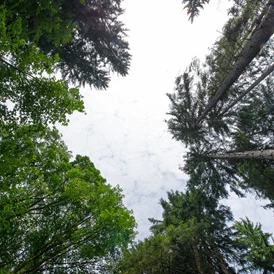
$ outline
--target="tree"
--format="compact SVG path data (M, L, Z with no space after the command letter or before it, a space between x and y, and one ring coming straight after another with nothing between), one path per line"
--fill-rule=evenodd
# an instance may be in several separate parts
M175 93L167 95L171 102L169 115L172 117L167 121L169 130L175 139L182 142L189 147L189 152L186 157L186 164L181 169L190 175L188 187L201 188L209 194L219 198L228 196L227 186L239 195L243 195L241 188L245 190L254 191L261 197L273 200L272 183L273 163L262 155L271 151L273 147L273 84L273 75L269 75L273 69L273 65L269 66L269 63L273 63L273 50L270 41L261 50L258 56L247 68L224 96L208 113L204 119L199 122L199 118L221 82L233 68L239 57L241 46L246 47L262 21L266 18L270 3L265 1L238 1L231 10L233 16L225 26L223 35L215 44L210 55L206 57L206 61L203 65L194 59L182 76L177 77L175 83ZM243 159L249 151L259 154L261 159ZM234 158L228 161L228 156ZM238 155L238 160L234 159Z
M208 201L200 200L199 195L204 196L200 194L197 195L197 191L192 191L192 193L188 192L186 194L186 201L183 202L183 211L188 210L187 214L180 215L172 221L172 225L167 229L168 233L171 237L173 243L172 248L178 246L180 248L180 252L185 249L184 255L188 253L192 254L193 258L191 261L192 263L192 271L198 271L198 273L234 273L233 269L229 269L228 265L226 261L226 256L230 257L231 254L229 241L225 243L226 247L224 249L224 235L229 234L229 229L223 227L223 219L219 215L221 211L224 215L224 218L230 217L226 208L220 206L218 210L214 211L209 204ZM181 211L181 210L177 203L173 203L176 209L175 210ZM214 218L218 219L219 223L218 232ZM168 213L166 211L167 215L172 214L172 212Z
M168 192L168 201L161 199L160 203L164 209L163 214L163 220L159 221L154 219L149 219L152 223L151 231L156 235L166 235L169 240L169 248L171 252L169 259L171 269L176 270L172 273L199 273L203 274L210 273L234 273L234 270L228 264L228 260L234 260L232 241L229 239L231 231L226 225L226 221L232 220L232 215L230 211L227 207L218 204L218 200L209 196L201 190L188 190L184 193L178 192Z
M229 194L229 189L234 192L241 197L245 196L244 195L239 186L239 179L236 166L227 162L223 160L218 160L206 157L207 154L204 151L192 148L187 154L185 158L186 158L185 165L179 168L190 176L186 186L190 189L199 189L206 193L209 196L211 196L217 199L224 198L228 198Z
M247 1L247 5L243 5L239 11L233 11L234 16L227 23L224 28L223 36L213 46L211 54L207 56L205 63L192 71L193 61L182 76L177 77L175 82L176 90L175 95L167 94L171 102L171 110L168 114L175 117L168 120L168 127L177 140L178 136L187 146L195 142L204 141L204 134L207 133L213 134L213 130L218 134L223 133L227 133L231 121L230 117L234 113L227 113L227 107L232 104L235 105L244 93L249 89L249 92L261 83L264 78L272 71L272 67L268 68L273 55L273 51L270 40L263 48L259 45L253 43L259 43L261 38L260 31L265 35L269 34L268 40L272 36L271 28L268 24L274 17L271 15L274 10L272 2L261 1L257 2ZM261 75L262 77L257 76L265 67L265 72ZM251 88L250 82L254 82ZM186 76L190 79L185 81ZM256 81L258 77L261 81ZM183 89L186 95L183 95ZM250 49L252 49L252 55ZM179 94L181 92L183 96Z
M67 82L62 80L58 80L54 77L49 78L44 76L39 77L30 75L26 72L15 70L9 66L4 64L2 67L0 63L0 75L1 79L0 86L1 91L0 104L1 123L16 121L20 123L29 123L46 125L50 123L53 124L57 122L66 125L68 121L67 114L71 114L75 111L84 112L84 104L78 88L70 88Z
M41 6L37 2L27 3L12 1L4 1L0 7L0 30L1 34L0 47L0 90L0 103L1 123L8 121L16 121L22 123L44 124L59 122L63 124L67 123L67 119L66 114L70 114L76 110L83 112L84 106L78 88L70 88L67 81L58 80L50 74L55 63L58 59L58 56L47 56L40 51L36 44L37 41L42 34L56 44L67 42L70 38L70 31L65 27L65 23L60 18L53 16L58 13L59 5L56 3L52 5L46 1L40 2ZM27 20L31 21L31 27L28 23Z
M173 117L166 121L167 122L169 130L175 139L183 142L186 146L201 142L205 142L206 128L196 122L197 116L198 118L206 102L207 96L208 77L208 73L202 69L199 60L194 59L184 73L184 74L176 78L175 83L175 93L167 95L171 102L170 110L167 114Z
M0 218L0 244L6 248L0 250L0 266L3 271L15 273L73 273L77 272L94 273L114 258L114 248L125 248L135 235L134 231L135 223L130 211L126 209L122 203L122 196L120 187L110 187L100 173L86 156L76 156L75 160L70 161L70 155L57 130L44 127L28 126L19 126L15 123L1 126L0 155L0 177L1 181Z
M242 257L243 262L244 260L245 266L243 270L248 270L252 272L256 270L262 270L264 274L270 273L274 273L274 246L270 244L271 233L263 233L261 224L254 225L247 217L244 221L243 219L239 222L235 222L234 229L235 227L235 241L244 246L246 251Z
M70 114L75 110L83 112L84 106L78 88L70 88L69 83L80 85L88 84L93 87L102 89L108 86L111 72L116 72L123 76L127 74L130 62L129 46L125 40L126 30L123 24L118 18L123 12L120 0L94 2L89 0L84 1L78 0L69 1L59 0L52 3L46 0L29 2L25 1L3 0L0 6L0 31L1 35L0 44L0 110L2 121L9 120L17 120L21 123L45 124L59 122L67 125L66 114ZM61 72L63 80L58 80L51 74L55 72Z
M262 199L269 199L271 203L267 206L271 207L273 206L274 198L273 186L274 180L273 181L274 171L273 160L269 160L251 157L246 157L245 152L241 153L215 154L209 154L213 152L194 151L192 148L186 157L186 163L181 169L190 176L190 178L187 183L188 188L202 189L209 195L219 198L227 198L229 194L228 188L242 198L245 192L250 192Z
M163 274L176 273L182 273L178 269L174 268L171 263L172 253L169 248L169 243L167 238L163 235L153 235L141 241L134 245L128 250L124 251L117 265L114 270L114 273L133 274L141 274L145 273L150 274L156 273L155 274L161 273Z
M121 0L103 1L96 3L90 0L84 1L84 5L78 0L72 1L63 1L62 8L67 11L75 13L73 19L76 25L76 33L68 44L52 50L51 54L59 54L60 60L56 67L62 72L62 75L71 81L83 85L88 84L97 88L106 88L110 80L110 72L115 72L123 76L128 73L131 57L129 53L129 46L127 41L125 41L126 34L126 30L122 22L117 18L124 13L121 4Z
M274 71L274 64L272 64L257 80L253 83L242 93L221 112L220 116L222 116L227 112L234 106L237 104L249 93L260 83L271 73Z
M3 41L4 52L12 55L16 62L28 59L28 53L34 49L49 58L58 56L58 61L55 65L56 69L60 70L64 78L81 85L88 84L97 88L107 88L110 78L109 76L110 70L122 75L126 75L129 68L130 57L128 44L125 40L125 29L123 24L118 18L123 12L120 0L104 1L99 2L87 0L83 1L79 0L67 1L62 0L56 1L52 5L47 1L36 1L29 3L26 1L7 1L5 0L1 7L1 12L2 24L5 35ZM12 50L6 49L7 42L16 46L10 46Z
M263 160L274 160L274 150L272 149L265 149L267 150L254 151L234 152L222 154L209 154L204 156L206 157L216 159L235 160L240 159L238 160L249 159L254 160L258 159Z
M231 71L227 75L222 83L216 91L215 95L212 97L197 121L198 124L203 118L204 119L207 114L214 106L224 95L232 85L239 77L247 67L250 63L257 55L261 51L261 46L267 42L273 34L272 27L274 23L274 3L270 1L269 5L269 9L267 13L256 30L253 34L249 41L244 48L240 56L235 63Z

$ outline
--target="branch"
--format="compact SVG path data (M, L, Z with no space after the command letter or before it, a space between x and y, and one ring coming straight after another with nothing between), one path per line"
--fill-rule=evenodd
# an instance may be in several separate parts
M263 80L270 74L274 71L274 63L256 80L256 81L252 83L250 87L245 91L236 99L231 103L221 112L220 116L224 115L225 113L235 105L245 96L252 90Z

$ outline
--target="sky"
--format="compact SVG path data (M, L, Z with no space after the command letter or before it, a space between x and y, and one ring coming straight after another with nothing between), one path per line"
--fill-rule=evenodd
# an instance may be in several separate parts
M173 93L175 77L182 73L193 57L203 58L220 33L227 18L226 11L231 3L226 0L211 0L192 25L188 20L180 0L175 1L165 0L124 0L123 5L125 13L121 18L128 30L128 40L131 48L132 60L130 72L126 77L112 76L112 80L108 89L104 91L92 90L87 87L81 90L85 100L86 115L75 113L71 116L69 126L60 128L65 142L74 154L88 155L107 182L114 186L119 185L123 190L125 207L133 210L138 226L138 239L141 240L150 235L149 229L150 225L148 218L161 219L162 210L158 200L167 198L167 191L174 190L184 191L187 177L178 167L183 165L183 157L185 153L185 148L183 144L173 140L167 129L165 121L168 117L169 100L165 93ZM265 231L273 232L273 212L261 209L265 202L257 200L250 196L244 199L239 199L236 195L232 195L229 199L223 202L231 207L236 220L248 216L253 222L261 222Z

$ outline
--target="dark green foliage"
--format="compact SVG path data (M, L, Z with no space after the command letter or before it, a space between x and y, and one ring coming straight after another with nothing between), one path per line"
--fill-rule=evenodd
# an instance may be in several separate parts
M151 218L152 225L151 230L153 234L152 236L139 243L126 253L119 264L117 273L199 273L203 274L216 273L235 273L234 269L227 264L232 260L235 261L233 241L230 237L232 232L225 224L233 219L230 210L226 207L218 204L218 200L208 196L203 192L199 190L193 190L185 193L175 192L168 192L168 200L161 199L160 203L164 209L162 222Z
M187 185L189 189L200 189L204 191L207 195L212 196L216 198L228 198L229 194L229 189L233 191L239 195L239 196L243 196L243 194L239 189L239 179L236 175L237 169L233 165L229 165L225 160L221 161L207 158L201 150L197 151L198 150L191 149L189 153L186 156L186 162L184 166L180 169L190 176Z
M184 5L184 9L187 9L187 13L189 17L189 20L193 23L194 18L198 16L199 16L200 11L198 10L202 9L205 4L209 3L209 0L184 0L182 1Z
M82 85L88 84L97 88L106 88L110 80L110 72L116 72L124 77L128 72L130 62L129 45L125 40L126 30L123 23L117 19L123 12L120 0L104 1L96 2L86 0L82 5L79 0L65 1L62 4L62 10L69 12L74 12L73 18L74 30L73 39L68 43L56 48L51 46L50 55L58 54L61 60L57 63L56 68L60 69L63 76L74 83L78 83ZM40 43L37 44L44 50L50 46L46 44L40 46Z
M212 48L211 54L207 56L205 64L201 64L195 59L182 75L176 78L175 85L175 93L167 94L171 102L169 114L171 117L167 122L169 130L175 139L182 142L190 149L186 157L186 165L181 169L190 176L187 187L202 189L207 193L216 197L228 197L228 187L239 195L243 195L240 188L258 193L259 197L273 199L272 182L273 165L271 161L234 159L214 159L213 155L217 155L255 150L273 149L273 104L273 75L269 75L252 89L242 98L237 101L238 97L245 92L256 79L265 72L273 61L273 44L271 39L262 48L258 55L242 73L229 89L221 96L219 101L213 104L204 117L205 109L211 104L211 100L228 75L234 68L249 41L273 8L271 1L236 1L230 11L232 16L226 24L223 30L223 35L216 42ZM229 107L235 100L236 104Z
M201 114L208 99L208 87L209 83L208 81L209 75L206 69L200 63L198 59L194 59L186 70L184 74L176 78L175 83L175 92L167 95L171 103L170 110L167 114L171 116L171 118L165 122L167 122L169 130L174 138L179 141L181 141L187 146L196 144L200 144L203 142L207 143L209 135L213 133L207 131L206 123L210 123L214 128L216 132L220 132L227 131L228 129L227 125L221 123L221 121L216 120L216 113L212 113L212 116L202 124L197 123L197 119Z
M186 121L185 132L190 132L194 130L199 131L207 128L215 130L215 125L221 124L222 126L228 122L227 120L232 113L227 114L224 122L224 117L221 116L222 110L238 97L260 74L262 70L266 70L269 65L273 60L273 44L271 38L273 33L272 29L274 14L273 3L262 1L246 1L246 5L242 5L240 10L236 13L232 12L233 16L224 27L224 31L222 37L216 42L202 67L203 74L197 74L193 83L201 83L205 73L206 75L206 84L203 91L205 101L197 96L196 85L190 86L189 97L193 102L187 105L193 107L198 104L198 110L188 110L186 104L181 104L185 112L191 114L195 111L197 112L190 121L188 115L182 113L181 120ZM237 3L233 7L238 8ZM173 114L175 112L172 105ZM176 81L176 90L178 85ZM187 140L186 144L190 144Z
M122 75L126 75L129 69L130 57L128 43L125 41L126 31L123 24L118 18L123 12L120 0L104 1L77 0L67 1L59 0L51 4L47 1L32 1L31 3L24 1L9 1L5 0L2 6L2 18L8 42L17 45L12 47L11 54L16 59L15 63L20 62L20 58L27 54L32 47L36 47L48 57L53 57L57 56L60 58L54 67L61 71L64 78L70 81L81 85L88 84L97 88L107 88L110 78L110 72L116 72ZM14 38L15 29L17 34Z
M172 265L172 256L171 252L169 248L169 244L166 237L162 235L155 235L144 240L144 241L134 245L128 250L123 253L122 259L114 270L114 273L133 274L141 274L145 273L154 274L163 273L161 274L175 273L179 273Z

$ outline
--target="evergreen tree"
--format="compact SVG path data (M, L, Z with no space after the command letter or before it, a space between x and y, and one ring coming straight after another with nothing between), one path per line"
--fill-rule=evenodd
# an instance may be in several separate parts
M155 224L151 229L157 231L163 227L169 237L172 244L171 248L176 250L182 248L179 252L185 251L182 255L192 254L192 261L193 265L192 272L205 273L234 273L233 269L228 266L227 262L233 258L233 248L229 239L230 229L226 226L226 222L232 220L232 215L230 211L227 207L218 204L218 200L205 194L203 191L192 189L185 193L175 192L168 192L168 201L161 199L160 202L164 210L163 215L163 221L159 223L152 219ZM182 267L179 262L179 267Z
M164 209L162 221L151 219L152 225L151 230L153 235L128 251L122 258L116 273L198 273L202 274L213 273L235 273L234 269L230 266L228 262L235 261L234 251L235 247L231 238L232 232L226 224L227 221L232 220L232 216L230 210L226 207L218 204L217 200L208 196L200 190L192 190L185 193L175 192L168 192L168 201L161 199L160 203Z
M268 10L266 14L262 18L260 23L246 44L243 48L239 56L231 69L223 80L214 94L205 107L204 112L197 118L197 123L201 122L206 116L208 113L225 94L234 83L241 75L251 62L258 54L265 43L269 40L273 33L272 28L274 21L274 4L272 0L268 5Z
M273 77L271 73L274 67L268 63L273 63L273 50L270 41L263 47L258 55L230 88L229 93L222 97L207 114L205 118L200 120L202 114L218 87L234 67L241 53L241 46L246 47L263 20L267 17L272 4L268 1L236 1L230 11L233 15L224 28L224 34L214 45L211 53L207 58L205 64L200 64L196 59L192 62L183 75L177 78L175 84L175 94L167 94L171 102L169 115L172 117L167 121L169 130L175 139L182 142L191 149L186 157L186 164L181 169L191 176L187 186L205 190L207 193L216 197L228 197L228 187L242 197L242 189L255 192L262 198L268 198L273 202L273 192L271 186L273 182L273 163L270 159L273 146ZM270 156L266 157L267 152Z
M259 30L263 30L265 25L266 29L270 30L269 21L272 10L274 5L267 1L247 1L246 5L242 5L240 8L235 4L231 12L233 16L225 26L223 35L215 44L210 55L208 55L205 63L199 66L195 74L192 70L188 82L182 81L193 65L191 64L183 76L177 77L175 84L175 94L168 94L171 101L171 110L169 113L172 117L168 122L168 126L171 132L176 139L181 139L187 146L199 140L205 140L204 133L212 135L214 130L217 134L227 133L231 123L231 117L235 113L235 108L231 109L231 107L241 100L243 95L247 90L256 92L260 91L262 80L272 72L272 66L268 64L273 62L273 50L271 40L263 46L265 47L251 45L255 40L258 44L261 37L257 37ZM250 48L257 49L256 53L250 60L246 58L244 51L251 53ZM188 95L184 96L178 95L183 90L187 90ZM260 73L263 68L265 73ZM272 33L271 30L269 33L271 38ZM250 88L250 82L254 83ZM241 65L245 66L240 69ZM236 8L240 10L235 11Z

